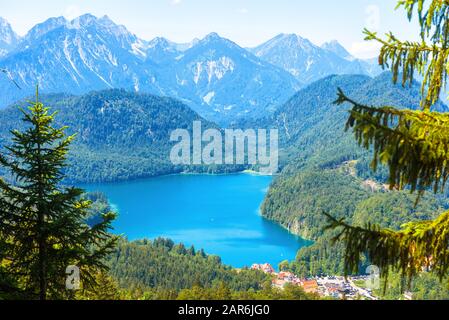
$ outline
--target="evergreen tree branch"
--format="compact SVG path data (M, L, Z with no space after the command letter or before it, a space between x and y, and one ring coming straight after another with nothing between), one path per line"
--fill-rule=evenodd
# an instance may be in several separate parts
M369 150L373 149L374 154L372 163L372 167L375 171L380 163L387 165L390 170L388 183L391 189L410 187L412 192L417 190L422 193L432 186L434 192L443 191L449 175L449 114L418 110L400 110L390 107L371 107L362 105L345 96L343 92L339 89L337 104L350 103L352 107L346 126L346 130L352 129L358 144Z
M368 224L363 227L349 225L342 220L338 220L324 212L329 222L328 229L340 229L338 235L334 237L333 241L343 240L346 245L345 262L346 274L358 271L361 256L365 253L372 263L380 268L381 276L387 280L390 268L399 272L410 281L422 271L429 270L437 274L441 281L448 275L449 267L449 211L444 213L434 220L405 223L399 231L395 231L388 229L382 229L378 226Z
M394 84L398 82L400 76L402 77L401 81L404 86L408 83L411 85L416 73L422 76L423 80L422 82L421 91L423 98L421 105L424 109L428 109L439 100L441 90L446 87L447 74L447 70L446 66L449 53L446 43L440 45L436 44L428 45L423 39L422 42L401 41L395 37L392 33L387 34L386 40L378 37L376 33L365 30L366 37L365 40L374 40L378 42L382 45L379 57L379 65L392 71Z

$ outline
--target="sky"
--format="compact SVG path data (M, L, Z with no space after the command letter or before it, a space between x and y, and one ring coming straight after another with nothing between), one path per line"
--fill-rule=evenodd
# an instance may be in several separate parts
M130 31L145 40L150 40L157 36L162 36L170 40L181 43L189 42L195 38L201 38L211 32L216 32L220 35L233 41L243 47L252 47L260 44L281 33L294 33L306 38L318 45L331 40L337 40L342 44L357 58L371 58L378 54L378 46L373 42L364 42L362 31L365 26L381 34L392 30L401 39L415 40L417 32L416 23L409 23L402 8L395 11L396 0L243 0L38 0L0 0L0 16L8 20L19 35L23 35L36 24L50 17L61 16L71 19L87 12L98 16L108 15L116 23L125 25Z

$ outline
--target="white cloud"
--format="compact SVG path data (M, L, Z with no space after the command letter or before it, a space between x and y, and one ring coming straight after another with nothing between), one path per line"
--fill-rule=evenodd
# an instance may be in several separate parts
M381 46L378 42L372 41L365 41L361 42L354 42L349 50L352 55L358 58L363 59L367 59L377 57L379 54Z
M66 8L64 15L68 20L71 20L76 18L81 15L81 12L79 7L75 5L71 5Z
M369 5L365 8L366 18L365 23L365 27L369 29L370 30L375 31L379 30L381 22L380 11L380 10L379 6L375 5Z
M181 0L171 0L171 4L174 5L178 5L183 1Z
M243 14L247 14L249 12L247 8L241 8L237 10L238 13Z

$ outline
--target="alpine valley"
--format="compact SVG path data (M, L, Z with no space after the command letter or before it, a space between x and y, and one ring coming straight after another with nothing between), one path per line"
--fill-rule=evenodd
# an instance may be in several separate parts
M122 26L116 24L106 16L100 18L87 14L70 21L62 17L51 18L35 26L22 38L18 37L4 18L0 20L0 66L8 71L23 90L19 90L4 77L0 78L0 85L3 91L0 100L0 108L34 93L35 85L39 84L42 93L59 93L82 94L95 90L118 88L177 98L207 119L222 124L229 124L240 118L261 117L275 111L277 107L287 101L297 90L314 81L332 74L358 74L377 75L381 68L374 68L372 62L354 59L336 40L320 47L296 35L280 35L255 48L245 49L213 32L200 40L196 39L187 44L177 44L163 38L157 38L150 41L140 39Z
M318 46L296 34L281 34L253 48L245 48L214 33L187 43L175 43L165 38L141 39L106 16L100 17L86 14L72 20L56 16L36 25L23 37L18 36L6 20L0 17L0 69L6 71L0 74L0 152L5 153L15 130L25 130L20 109L34 96L38 84L41 101L55 112L55 127L67 126L67 134L76 134L69 151L64 183L86 187L88 199L93 203L90 223L112 209L120 211L116 226L120 233L137 224L136 235L125 234L107 260L108 274L98 280L108 294L81 298L182 299L318 299L318 295L289 284L279 291L271 286L275 278L258 265L270 260L274 268L302 280L329 275L343 276L345 247L331 242L336 232L325 229L327 222L323 211L357 226L370 223L397 230L406 221L435 218L435 213L449 209L448 195L423 194L419 205L415 206L416 197L405 191L390 190L386 183L387 170L381 166L375 173L370 170L371 152L357 146L352 133L344 131L349 105L334 105L339 87L356 101L376 106L391 105L403 108L418 108L420 101L420 84L414 81L410 87L393 84L390 72L383 72L375 60L356 59L335 39ZM223 166L173 165L169 157L173 143L169 134L176 129L192 130L193 121L201 121L203 128L255 128L279 130L279 173L271 177L250 174L253 167L246 165ZM417 298L436 299L449 298L448 290L433 275L425 274L414 282L411 289ZM374 292L378 297L398 299L403 297L400 276L394 273L387 292ZM273 255L249 270L249 253L264 249ZM449 111L444 102L438 100L433 109L442 112ZM9 173L0 167L0 176L11 182ZM221 260L214 250L229 254ZM364 257L363 268L371 264ZM3 279L0 272L0 298ZM205 248L195 248L195 241Z

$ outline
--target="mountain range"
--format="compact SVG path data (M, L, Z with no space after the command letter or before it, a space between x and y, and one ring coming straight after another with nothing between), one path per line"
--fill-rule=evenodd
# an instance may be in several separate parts
M310 41L295 34L281 34L255 48L250 49L255 55L287 71L296 77L299 82L308 84L319 79L332 74L364 74L374 76L380 72L380 68L376 71L369 67L373 61L367 61L359 60L351 56L344 47L335 40L324 44L320 47L315 45Z
M11 26L4 18L0 17L0 58L1 58L14 49L17 45L19 41L19 37L13 30Z
M124 27L116 24L106 16L100 18L87 14L70 21L63 17L51 18L35 26L22 38L18 37L6 20L0 19L0 67L8 70L22 89L20 90L9 82L6 77L0 77L0 85L3 89L0 103L2 107L32 94L37 83L43 93L58 93L83 94L93 90L118 88L176 98L180 100L204 117L221 124L228 124L239 118L248 117L258 118L273 112L298 90L311 82L331 74L357 74L376 75L379 71L372 62L354 59L338 42L333 41L320 47L296 35L281 35L255 48L243 48L213 32L202 39L195 39L189 43L178 44L161 37L148 41L139 38Z

